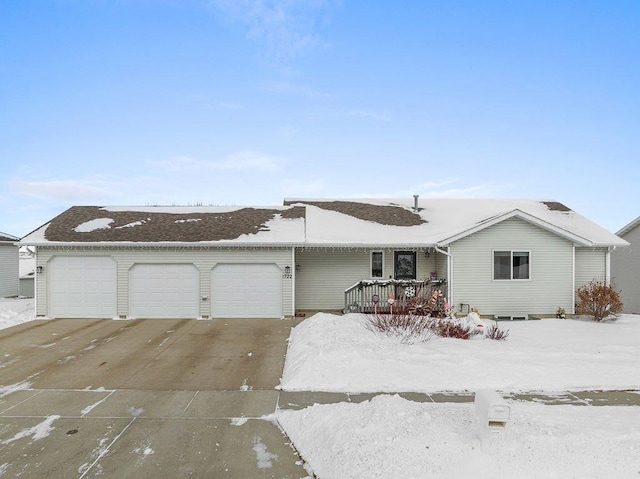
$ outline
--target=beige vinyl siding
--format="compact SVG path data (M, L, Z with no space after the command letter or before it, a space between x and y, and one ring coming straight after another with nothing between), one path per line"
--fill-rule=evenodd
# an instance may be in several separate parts
M615 289L621 292L621 296L624 306L623 311L627 313L640 314L640 227L635 227L621 237L630 243L629 247L616 248L611 254L611 280Z
M595 248L575 247L575 265L576 271L574 288L576 289L591 281L605 281L606 277L606 259L607 249L603 248Z
M364 279L371 279L370 251L384 251L384 264L383 279L394 278L394 250L368 249L347 249L319 248L296 251L296 310L342 310L344 306L344 291L356 283ZM433 253L427 258L423 251L416 251L416 273L417 279L422 280L428 278L430 271L434 271L435 261ZM401 251L414 251L409 249Z
M530 314L554 314L559 306L571 312L573 299L573 243L539 227L518 218L511 218L456 242L451 245L451 252L453 256L453 273L454 285L452 302L457 308L462 303L478 309L482 315L518 316ZM530 280L493 280L493 251L528 251L530 256Z
M11 244L0 244L0 297L5 297L16 296L19 291L19 251L18 247Z
M282 289L283 314L290 317L293 313L293 279L284 277L284 266L289 266L293 269L291 248L257 249L177 248L89 248L65 249L38 247L37 264L45 267L52 257L59 255L88 256L110 256L117 262L117 315L126 318L129 314L129 271L136 263L193 264L199 271L200 317L211 317L211 271L217 263L275 263L283 270ZM45 316L47 309L46 294L46 274L38 274L36 282L36 315Z
M447 256L443 254L435 252L435 267L434 271L436 271L438 280L444 279L448 280L447 276L448 272L448 265Z

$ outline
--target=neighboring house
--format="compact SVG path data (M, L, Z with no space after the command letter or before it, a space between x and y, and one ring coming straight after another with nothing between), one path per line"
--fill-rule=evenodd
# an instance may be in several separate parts
M29 298L34 297L35 291L34 287L35 281L35 250L33 247L25 246L21 246L19 252L19 296Z
M623 311L627 313L632 313L636 314L640 313L640 217L638 217L620 230L615 234L630 243L630 247L617 250L612 255L612 281L616 290L620 291L624 307Z
M573 313L576 288L594 278L609 281L610 251L628 243L559 203L551 201L482 199L414 199L338 200L288 199L282 207L266 208L176 207L72 207L23 239L21 244L37 247L36 315L51 317L193 318L278 317L293 316L298 310L343 310L371 304L373 294L361 287L358 305L344 292L356 289L362 280L380 283L393 279L439 281L453 306L463 313L474 307L482 314L509 318L536 315L553 316L559 306Z
M0 297L8 297L17 296L19 291L18 260L18 252L19 248L16 244L19 240L19 238L0 232Z

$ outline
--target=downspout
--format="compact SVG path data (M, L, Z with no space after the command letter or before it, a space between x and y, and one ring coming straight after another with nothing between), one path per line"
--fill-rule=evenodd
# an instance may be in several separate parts
M571 314L575 314L576 292L576 263L575 259L576 253L576 248L575 243L572 248L572 284L571 289L572 293Z
M295 247L292 247L292 262L291 260L292 268L292 282L291 289L292 287L291 294L292 299L291 312L291 318L295 318L296 290L296 270L295 251Z
M611 252L617 247L613 246L609 246L606 253L605 258L605 284L610 287L611 281Z
M451 305L455 304L453 298L453 289L452 266L452 255L448 252L443 250L437 246L434 248L437 252L446 256L447 256L447 299Z

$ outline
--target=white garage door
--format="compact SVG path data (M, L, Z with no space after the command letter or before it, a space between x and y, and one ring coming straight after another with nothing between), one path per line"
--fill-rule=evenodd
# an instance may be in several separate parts
M216 318L282 318L282 271L276 264L219 264L214 267L212 274L212 316Z
M75 256L56 256L48 264L48 316L52 318L114 318L117 313L117 285L116 263L111 257Z
M197 318L199 314L199 272L193 264L137 264L132 267L129 276L130 302L130 310L129 315L134 318Z

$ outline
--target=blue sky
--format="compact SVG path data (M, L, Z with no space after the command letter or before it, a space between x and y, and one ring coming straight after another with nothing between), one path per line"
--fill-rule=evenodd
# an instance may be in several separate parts
M154 204L275 205L287 197L498 197L556 199L614 232L640 215L640 2L633 0L536 2L408 0L404 2L331 0L2 0L0 12L0 231L21 237L73 205L150 205Z

